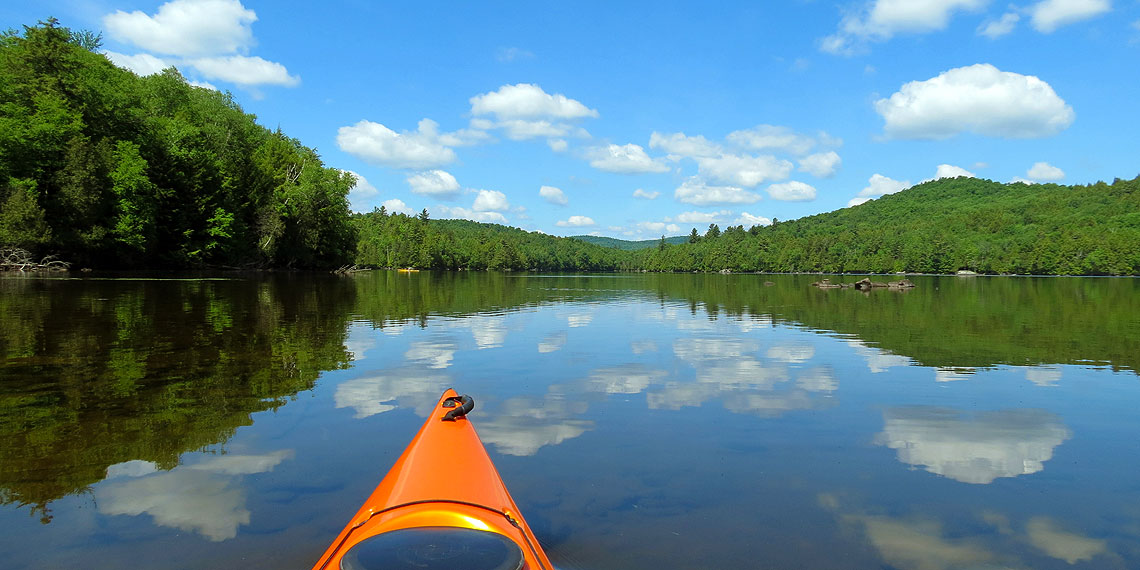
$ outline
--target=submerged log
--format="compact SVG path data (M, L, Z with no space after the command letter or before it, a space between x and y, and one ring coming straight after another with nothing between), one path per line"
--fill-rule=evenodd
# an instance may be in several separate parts
M46 256L37 262L33 260L30 252L21 248L5 248L0 250L0 271L18 271L23 272L46 271L68 271L70 263L59 260L54 255Z

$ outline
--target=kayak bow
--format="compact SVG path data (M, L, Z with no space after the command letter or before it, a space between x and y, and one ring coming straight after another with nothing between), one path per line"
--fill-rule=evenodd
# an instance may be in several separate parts
M554 570L552 565L514 503L466 414L473 408L473 400L448 388L422 427L385 477L315 565L314 570L442 569L455 570Z

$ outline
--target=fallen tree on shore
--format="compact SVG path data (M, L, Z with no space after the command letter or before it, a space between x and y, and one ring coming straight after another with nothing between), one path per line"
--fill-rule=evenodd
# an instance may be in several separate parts
M31 252L20 248L14 247L10 248L0 248L0 271L16 271L23 272L46 271L68 271L71 263L56 259L55 255L46 256L37 262L33 258Z

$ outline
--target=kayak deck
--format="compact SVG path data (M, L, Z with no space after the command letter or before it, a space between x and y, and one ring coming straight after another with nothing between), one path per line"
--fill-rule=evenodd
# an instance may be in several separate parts
M467 568L549 570L553 567L519 512L466 414L474 403L449 388L442 396L425 423L388 473L319 560L313 569L430 568Z

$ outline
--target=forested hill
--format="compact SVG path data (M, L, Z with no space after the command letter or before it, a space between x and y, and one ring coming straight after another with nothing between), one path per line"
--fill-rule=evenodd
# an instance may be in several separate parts
M606 247L623 250L637 250L660 246L660 239L642 240L632 241L602 236L582 235L570 237L574 239ZM675 245L689 242L689 236L673 236L664 238L667 245Z
M639 251L634 266L661 271L716 270L790 272L895 272L952 273L962 269L992 274L1140 275L1140 178L1081 186L1007 184L965 177L933 181L857 206L764 227L730 227L722 232L715 224L697 244Z
M38 254L55 253L81 266L120 267L254 266L319 267L349 263L356 247L349 223L347 193L355 182L352 176L324 166L316 152L284 134L261 127L225 93L189 85L174 68L144 78L119 68L98 52L101 37L90 32L74 33L52 19L37 26L0 34L0 247L17 246Z

